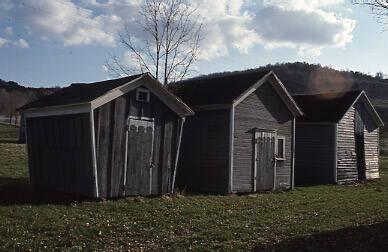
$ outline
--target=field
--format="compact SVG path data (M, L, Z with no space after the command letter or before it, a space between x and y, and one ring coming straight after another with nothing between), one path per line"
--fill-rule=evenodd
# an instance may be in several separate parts
M64 198L58 198L46 193L39 197L28 187L26 154L24 145L16 143L16 129L0 125L0 250L6 251L15 250L105 250L214 250L299 251L341 251L345 250L360 251L378 251L388 247L388 159L381 158L382 178L371 182L342 186L328 186L300 187L290 192L257 194L237 196L198 195L188 196L179 195L148 198L129 198L112 201L76 201Z

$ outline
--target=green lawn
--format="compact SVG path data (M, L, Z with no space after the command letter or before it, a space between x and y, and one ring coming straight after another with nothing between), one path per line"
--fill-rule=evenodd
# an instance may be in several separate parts
M27 172L25 146L0 140L0 249L5 251L16 250L111 250L188 250L255 250L284 251L293 250L330 251L334 250L377 251L388 246L388 159L382 159L382 178L372 182L343 186L321 186L296 188L293 192L258 194L239 196L209 196L205 195L144 198L129 198L113 201L91 202L80 202L65 200L53 200L51 196L37 197L28 185L26 177ZM4 126L0 126L0 133L15 137ZM13 139L7 136L8 141Z

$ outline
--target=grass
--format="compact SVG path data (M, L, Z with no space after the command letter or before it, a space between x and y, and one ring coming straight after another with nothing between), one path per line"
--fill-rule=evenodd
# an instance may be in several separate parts
M342 186L325 186L301 187L286 193L272 193L237 196L204 195L144 198L128 198L112 201L93 202L89 201L54 200L50 197L39 198L33 193L26 180L26 155L24 145L12 143L0 142L0 249L5 251L16 250L131 250L227 250L288 251L292 250L331 251L336 250L377 251L388 246L388 158L381 158L382 174L381 179L371 182ZM12 142L13 131L0 126L0 131Z

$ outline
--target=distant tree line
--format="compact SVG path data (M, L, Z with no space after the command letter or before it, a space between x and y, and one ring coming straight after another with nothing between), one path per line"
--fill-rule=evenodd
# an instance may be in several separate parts
M8 82L0 79L0 114L8 118L10 124L18 125L19 115L18 108L29 102L39 99L39 98L52 93L59 88L31 88L22 86L15 82L11 81Z

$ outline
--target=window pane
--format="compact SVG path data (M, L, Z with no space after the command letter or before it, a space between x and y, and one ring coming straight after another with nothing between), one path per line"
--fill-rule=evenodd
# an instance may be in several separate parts
M278 139L278 147L277 154L279 158L284 158L284 139Z

